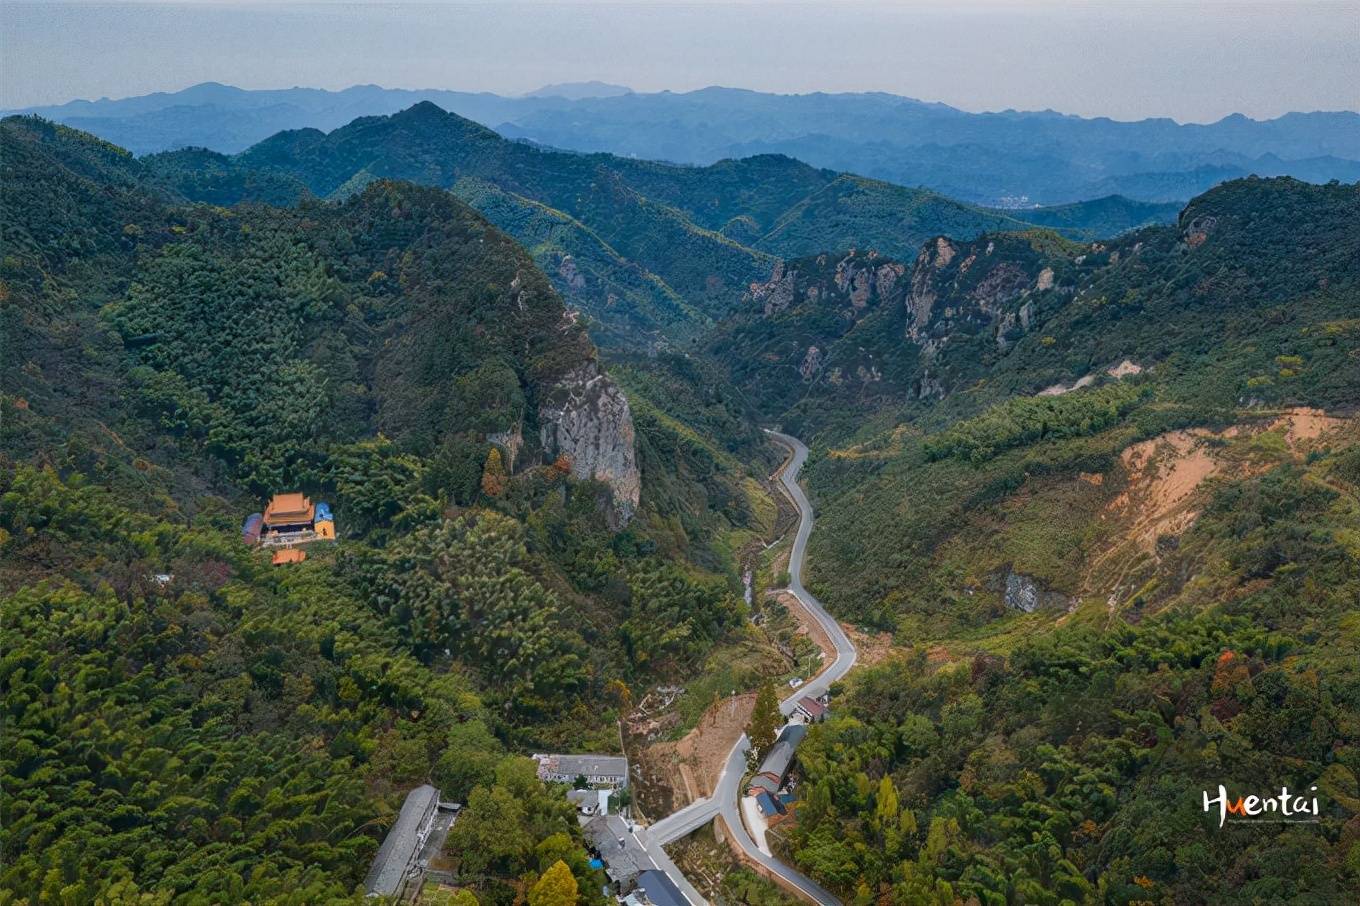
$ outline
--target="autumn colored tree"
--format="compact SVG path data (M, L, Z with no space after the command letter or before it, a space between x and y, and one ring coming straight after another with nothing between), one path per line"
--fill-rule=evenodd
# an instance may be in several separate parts
M605 690L606 696L616 704L621 714L625 715L632 710L633 697L632 692L626 683L618 679L613 679L606 683Z
M563 860L557 860L542 876L530 890L528 897L529 906L575 906L578 900L578 884L568 865Z
M876 801L876 817L880 827L884 829L894 828L898 825L899 799L897 792L890 775L885 774L880 781Z
M504 494L508 483L508 475L504 466L500 450L497 446L492 446L487 456L483 470L481 486L483 492L487 497L498 498Z

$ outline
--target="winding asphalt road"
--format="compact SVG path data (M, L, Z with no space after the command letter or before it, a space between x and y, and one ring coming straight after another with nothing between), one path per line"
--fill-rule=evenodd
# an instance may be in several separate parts
M695 906L705 902L664 853L663 845L688 834L721 815L733 839L749 860L759 864L813 901L824 906L840 906L840 901L817 883L779 860L760 851L744 826L740 815L741 781L745 773L748 741L744 735L734 747L719 778L713 796L696 801L645 829L639 829L637 836L657 864L663 867ZM854 666L858 652L838 623L802 584L802 568L814 520L812 506L796 480L809 451L797 438L770 430L773 437L791 449L792 455L782 470L781 482L800 513L800 519L789 560L789 590L825 631L835 649L836 657L818 676L807 682L781 703L781 710L786 716L792 713L799 698L821 696Z

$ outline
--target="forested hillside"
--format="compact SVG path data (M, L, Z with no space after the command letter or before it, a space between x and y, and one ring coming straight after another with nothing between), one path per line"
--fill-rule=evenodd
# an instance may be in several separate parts
M1191 200L1174 223L1091 239L1087 217L1118 231L1156 213L1115 199L1034 215L1051 227L770 155L696 168L535 148L424 104L334 130L284 132L233 158L194 149L139 159L94 137L30 117L0 121L0 547L6 740L0 759L0 903L351 901L404 790L427 780L466 804L450 846L482 906L512 906L559 859L569 866L587 903L603 903L570 807L535 778L525 751L617 749L617 718L637 689L686 681L759 635L742 600L738 568L773 540L776 506L761 483L778 459L760 428L777 423L812 443L807 485L818 511L807 584L850 627L887 635L834 697L832 720L808 733L793 819L770 833L775 849L851 903L1335 903L1360 886L1360 638L1353 612L1360 595L1360 186L1240 179ZM333 503L340 538L279 569L240 541L242 518L287 489ZM1217 828L1198 798L1221 783L1245 792L1320 787L1319 823Z
M540 748L615 748L614 714L629 686L685 678L718 642L745 631L735 551L770 528L764 493L753 480L768 456L738 399L703 389L702 372L662 365L619 386L600 366L590 339L521 248L448 192L381 180L337 203L308 200L293 208L184 206L144 164L92 137L30 118L0 123L4 223L0 545L5 703L0 891L5 902L324 902L357 900L356 890L406 788L429 779L466 808L463 875L488 903L510 903L539 872L564 859L593 903L602 880L587 865L573 811L517 753ZM313 548L306 562L278 568L240 542L240 522L274 492L299 489L333 504L340 542Z
M895 594L937 598L921 584L956 517L1016 491L1028 475L1100 470L1126 445L1184 427L1215 427L1300 405L1347 412L1360 395L1355 307L1358 192L1355 186L1318 187L1287 180L1233 182L1191 203L1177 227L1147 229L1114 243L1083 246L1026 234L982 238L966 245L941 238L925 247L914 268L905 302L899 354L914 365L915 388L905 401L868 401L895 419L910 415L914 422L879 431L876 423L838 416L828 401L846 399L820 374L786 419L825 433L826 455L812 467L812 487L824 495L822 531L812 541L813 575L827 601L859 615L882 613L893 623Z
M865 417L879 412L933 426L1015 395L1054 393L1156 367L1174 383L1178 397L1223 407L1247 402L1343 405L1354 398L1347 331L1356 229L1356 186L1315 186L1291 180L1245 180L1227 184L1191 202L1173 226L1143 228L1110 241L1076 242L1046 230L994 233L966 241L940 235L923 244L911 264L856 250L782 262L771 279L756 284L704 340L738 383L763 388L754 396L766 416L802 432L854 433ZM1305 369L1295 356L1317 361ZM1295 366L1280 368L1280 354Z
M320 198L344 198L376 179L400 179L451 189L525 246L562 295L597 325L596 337L613 349L633 350L691 340L724 314L750 283L768 278L777 256L796 257L851 247L891 255L910 255L932 234L970 238L984 231L1026 228L1020 215L978 208L926 191L816 169L785 156L766 155L691 167L596 154L569 153L508 140L477 124L425 102L390 116L365 117L327 134L310 128L280 133L232 157L192 149L153 155L144 164L167 186L189 198L223 204L237 200L284 201L300 187ZM1077 204L1056 216L1059 228L1079 234L1128 226L1105 206L1090 210Z
M797 863L852 901L1185 903L1340 902L1360 885L1360 850L1353 818L1360 804L1360 642L1352 616L1360 582L1354 527L1360 515L1359 311L1360 193L1356 187L1250 180L1227 184L1191 202L1175 227L1146 229L1113 243L1078 245L1032 235L929 242L916 263L898 337L920 363L916 399L866 422L798 408L824 434L810 480L820 519L808 553L814 591L841 615L891 632L904 650L850 680L841 716L808 735L797 824L781 842ZM1200 806L1200 790L1245 793L1318 788L1323 810L1319 824L1218 825Z

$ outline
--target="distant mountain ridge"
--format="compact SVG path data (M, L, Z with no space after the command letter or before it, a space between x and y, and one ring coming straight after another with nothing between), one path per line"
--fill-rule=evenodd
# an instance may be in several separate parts
M1225 180L1250 175L1288 175L1314 182L1360 180L1360 114L1353 112L1292 113L1260 122L1236 113L1211 124L1180 124L1164 118L1128 122L1072 116L1051 111L975 113L886 93L781 95L718 86L689 92L636 93L600 82L550 85L521 97L442 90L388 89L370 85L335 91L305 88L252 91L206 82L180 91L116 100L80 101L22 110L88 131L140 154L198 145L226 153L237 153L279 131L307 127L330 131L362 116L392 114L424 100L513 137L565 149L705 165L726 158L779 152L819 166L931 189L980 205L1059 204L1119 194L1146 201L1183 201Z
M983 209L930 192L815 168L784 156L766 155L696 167L556 150L505 139L488 128L424 101L394 115L361 118L329 133L313 128L281 132L232 158L194 149L144 157L149 170L171 191L190 199L229 204L243 200L280 202L291 188L296 197L345 198L379 179L398 179L450 189L523 244L566 299L593 320L593 332L603 344L647 348L690 336L728 313L749 285L767 279L779 259L841 248L876 249L888 255L912 256L927 237L943 232L972 238L982 232L1029 229L1032 225L1009 212ZM1079 213L1066 225L1078 233Z
M567 82L547 85L533 91L527 92L522 97L534 98L557 97L570 100L599 97L613 97L633 93L629 87L594 80L579 82Z

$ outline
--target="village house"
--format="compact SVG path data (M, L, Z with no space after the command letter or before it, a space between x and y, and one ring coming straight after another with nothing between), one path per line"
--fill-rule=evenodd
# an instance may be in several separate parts
M607 815L609 811L609 798L614 791L610 789L573 789L567 791L567 797L577 808L580 813L585 816L600 815Z
M797 746L807 731L807 725L799 723L790 723L783 728L763 759L755 775L748 786L748 794L757 797L763 792L776 796L784 784L795 755Z
M580 755L558 754L534 754L533 758L538 764L538 778L546 782L566 783L571 784L583 777L588 784L596 786L623 787L627 785L628 775L627 759L621 756L586 754Z
M818 723L824 721L828 711L827 705L816 699L809 696L804 696L795 705L795 715L803 719L805 723Z
M633 833L629 822L619 815L600 815L590 819L582 827L585 837L604 864L606 877L616 886L619 892L630 890L641 873L656 867L651 857Z
M689 901L666 873L656 868L639 873L636 889L623 900L625 904L636 904L636 906L690 906Z

